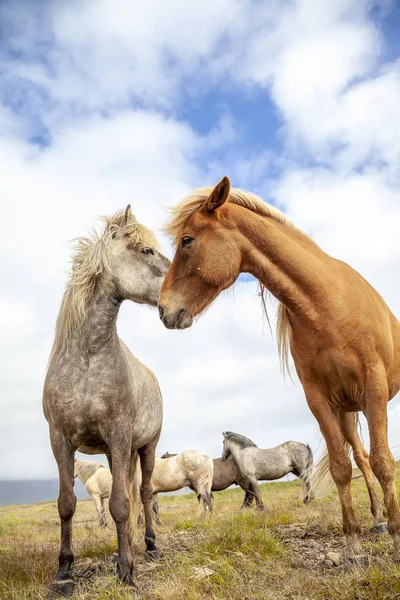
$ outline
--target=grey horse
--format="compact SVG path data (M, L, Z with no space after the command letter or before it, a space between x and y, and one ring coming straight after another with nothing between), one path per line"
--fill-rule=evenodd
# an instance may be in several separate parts
M248 480L251 494L255 497L257 508L261 510L265 509L262 501L258 484L258 480L276 480L291 472L303 481L303 500L306 504L313 499L313 492L311 488L311 473L313 465L313 455L311 449L308 445L299 442L289 441L271 449L261 449L250 439L242 435L228 431L223 433L223 452L222 457L225 461L232 456L242 477Z
M152 232L138 222L128 206L126 210L104 219L102 232L77 240L73 261L72 273L61 305L43 393L43 410L49 425L50 441L59 471L59 489L58 508L61 521L61 547L59 557L59 569L47 598L72 595L74 584L71 571L74 557L71 549L72 521L76 506L76 498L73 491L74 475L74 455L76 450L89 454L106 453L113 476L112 490L109 503L110 511L116 525L118 541L117 574L121 581L134 588L131 544L142 499L146 521L145 540L147 558L158 558L151 513L152 494L151 477L154 468L155 450L162 424L162 397L155 375L135 357L118 337L116 323L121 303L126 299L156 307L161 285L170 263L159 251L157 242ZM138 465L139 459L142 473L141 489Z

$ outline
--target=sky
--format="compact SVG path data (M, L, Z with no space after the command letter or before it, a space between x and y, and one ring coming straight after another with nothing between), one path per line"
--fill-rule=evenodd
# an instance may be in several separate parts
M155 231L167 256L174 255L170 241L159 231L167 217L164 206L174 205L195 187L214 184L227 174L234 186L250 190L281 209L296 225L310 234L325 251L355 267L378 289L396 315L400 315L400 40L400 3L395 1L345 0L196 0L188 1L68 0L3 0L0 5L0 196L2 220L0 279L0 479L52 478L57 472L41 407L42 388L58 310L69 271L70 239L84 234L101 214L111 214L130 203L137 218ZM188 331L165 330L155 309L124 302L118 322L119 334L135 355L156 373L163 393L165 414L159 454L193 448L221 456L223 430L232 430L250 437L261 447L271 447L290 439L309 443L318 456L322 448L318 425L308 409L300 383L281 376L275 341L263 317L255 280L244 278L222 295ZM400 444L400 403L397 397L389 405L390 445ZM275 304L269 301L269 312L274 322Z

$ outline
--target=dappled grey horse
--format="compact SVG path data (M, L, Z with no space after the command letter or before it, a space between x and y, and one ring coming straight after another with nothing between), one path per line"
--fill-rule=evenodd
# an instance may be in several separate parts
M240 472L241 476L248 480L251 494L255 497L257 508L262 510L265 508L262 501L258 484L258 480L274 480L278 479L291 472L302 480L303 501L308 504L314 496L311 487L311 473L313 465L313 455L311 449L308 445L299 442L289 441L270 449L259 449L254 442L242 435L229 431L223 433L223 451L222 458L226 460L232 456Z
M151 477L154 468L155 450L162 424L162 397L155 375L135 357L118 337L116 323L121 303L125 300L156 306L161 285L170 263L159 251L157 242L152 232L137 222L128 205L127 210L103 219L104 226L101 232L78 240L73 257L72 273L61 305L43 393L43 410L49 426L51 444L59 469L59 491L58 506L61 523L61 548L59 556L59 570L48 594L48 598L71 595L74 587L71 570L74 558L71 547L72 519L76 506L76 498L73 491L74 475L74 454L77 449L86 454L106 453L113 478L109 509L116 524L118 541L117 574L120 580L133 587L131 542L142 500L146 523L145 537L147 558L159 557L155 542L151 511L152 494ZM138 465L139 456L142 475L141 489Z

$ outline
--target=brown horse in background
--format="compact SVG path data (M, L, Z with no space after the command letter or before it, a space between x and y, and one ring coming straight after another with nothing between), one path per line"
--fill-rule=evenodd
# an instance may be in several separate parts
M199 314L225 289L232 285L242 271L250 273L280 301L277 327L278 347L283 365L287 365L289 347L310 408L316 418L327 444L330 471L338 489L343 515L343 525L350 560L360 554L359 539L360 527L353 510L350 485L353 468L344 444L352 446L355 461L364 475L368 487L375 526L383 522L383 512L375 491L372 470L381 485L388 514L388 528L394 542L394 558L400 561L400 512L395 486L395 462L388 445L387 404L400 389L400 324L376 290L357 272L345 263L328 255L307 235L295 226L278 210L251 193L230 188L229 178L225 177L213 188L203 188L194 192L173 210L166 230L173 238L177 247L174 259L162 287L159 303L160 317L166 327L182 329L191 326L194 317ZM370 458L361 443L356 426L356 411L363 411L367 420L370 436Z

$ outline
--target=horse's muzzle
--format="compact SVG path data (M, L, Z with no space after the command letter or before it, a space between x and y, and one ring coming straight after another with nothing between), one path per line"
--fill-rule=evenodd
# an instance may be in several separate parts
M191 326L193 322L193 319L189 313L185 308L181 308L180 310L172 312L167 311L164 306L158 305L159 314L160 318L166 328L171 329L185 329Z

